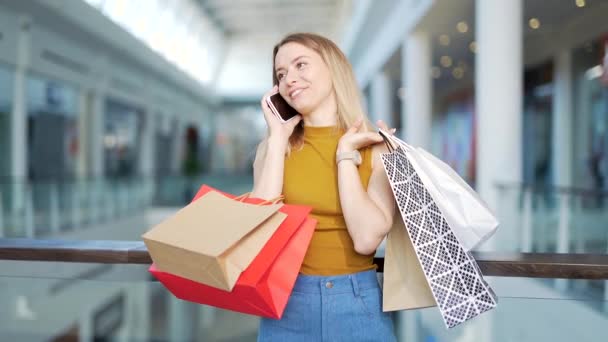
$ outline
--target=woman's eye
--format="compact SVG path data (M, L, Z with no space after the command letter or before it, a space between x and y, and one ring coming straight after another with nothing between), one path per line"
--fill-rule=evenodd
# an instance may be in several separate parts
M284 74L280 73L282 74L277 74L277 80L281 81L280 80L284 77Z
M296 63L298 64L296 65L298 69L302 68L305 64L304 62L298 62L300 63Z

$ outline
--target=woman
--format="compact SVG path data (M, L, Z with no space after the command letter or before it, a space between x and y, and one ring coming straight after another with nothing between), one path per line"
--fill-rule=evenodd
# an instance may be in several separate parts
M350 63L336 45L328 39L312 34L300 33L287 36L275 46L273 53L273 88L265 97L278 90L284 99L302 115L284 124L274 116L263 99L261 104L268 127L268 135L258 147L254 164L254 188L251 196L269 199L284 195L285 203L307 205L313 208L312 215L318 223L287 306L281 320L261 319L258 341L395 341L390 314L381 312L381 290L378 283L373 258L377 248L391 227L394 210L394 198L379 155L385 151L381 136L372 130L362 108L360 96ZM380 120L377 125L387 129Z

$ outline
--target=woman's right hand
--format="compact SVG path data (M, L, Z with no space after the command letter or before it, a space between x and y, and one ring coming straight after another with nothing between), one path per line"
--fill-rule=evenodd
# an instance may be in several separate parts
M270 140L276 140L281 142L287 144L291 135L296 127L302 119L301 115L299 115L288 122L284 123L278 118L274 115L272 111L266 102L266 98L274 93L278 90L278 86L274 86L271 90L264 95L261 101L261 105L267 125L269 130L268 135Z

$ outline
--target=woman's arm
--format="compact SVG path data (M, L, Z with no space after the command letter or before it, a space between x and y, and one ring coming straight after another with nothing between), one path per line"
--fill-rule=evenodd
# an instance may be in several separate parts
M338 165L338 181L340 202L349 233L354 243L355 250L361 255L369 255L375 251L392 226L395 208L393 194L382 164L380 154L388 152L384 145L377 144L372 147L372 172L367 190L363 188L356 165L351 160L343 160Z
M260 144L257 149L253 167L254 171L254 185L251 196L268 200L274 199L280 196L282 192L284 172L284 162L289 139L295 128L303 118L299 115L286 123L282 123L272 112L264 99L278 90L277 86L274 86L272 90L265 94L261 100L260 104L268 127L268 135Z
M286 150L286 143L276 140L271 137L266 138L259 144L253 166L254 184L251 196L256 198L260 198L268 200L276 198L282 194L284 167L284 161Z

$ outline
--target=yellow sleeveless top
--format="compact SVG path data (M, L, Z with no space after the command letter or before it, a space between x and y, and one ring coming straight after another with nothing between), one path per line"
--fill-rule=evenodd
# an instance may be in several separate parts
M351 238L347 230L339 199L337 167L335 160L336 151L339 140L344 132L340 131L335 127L310 127L306 126L304 130L304 144L301 150L292 149L291 153L285 160L283 194L285 198L284 203L312 206L311 216L316 219L318 223L302 265L300 273L308 275L336 275L352 273L373 269L376 267L373 263L374 254L368 255L361 255L356 252ZM360 150L363 162L358 168L363 188L367 189L368 184L371 173L371 147Z

